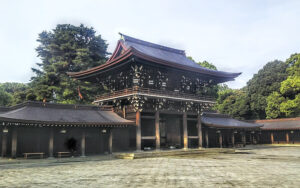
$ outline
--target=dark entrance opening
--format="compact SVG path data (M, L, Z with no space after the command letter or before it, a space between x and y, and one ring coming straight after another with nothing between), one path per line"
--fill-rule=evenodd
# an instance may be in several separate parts
M161 148L166 148L170 149L181 148L183 144L183 139L182 134L183 130L182 125L182 116L178 115L172 115L162 114L160 118L160 134Z
M69 150L67 151L70 151L72 155L73 156L75 152L76 152L78 147L77 144L77 140L75 138L71 137L72 138L67 139L65 143L65 147Z

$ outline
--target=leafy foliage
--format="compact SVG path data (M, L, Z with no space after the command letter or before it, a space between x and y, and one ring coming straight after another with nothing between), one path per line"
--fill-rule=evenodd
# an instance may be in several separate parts
M22 95L28 87L27 84L11 82L8 82L0 84L0 89L2 92L1 98L0 100L4 100L7 102L4 102L0 103L0 105L4 105L5 106L10 105L14 105L23 102L25 98L24 95L22 98ZM2 99L5 98L7 99Z
M266 114L265 110L267 107L267 97L272 93L279 90L281 82L286 79L287 75L286 70L287 66L284 62L276 60L275 61L267 63L262 69L258 71L258 73L254 75L252 79L248 81L246 88L247 90L247 96L249 101L251 113L252 118L257 119L264 119L266 118Z
M266 114L268 119L273 119L277 118L284 117L283 113L280 110L280 104L285 100L284 97L280 96L282 95L276 91L267 97L267 101Z
M42 61L41 63L37 63L37 68L32 68L32 70L35 74L30 84L30 88L26 91L25 96L26 100L36 100L40 101L44 100L49 101L55 101L61 103L88 103L92 101L99 91L98 87L88 82L84 82L76 80L72 80L67 74L67 72L76 72L97 66L104 63L108 54L107 51L107 45L100 35L96 35L96 31L92 28L85 27L84 25L76 26L66 24L61 25L57 25L55 29L49 32L45 31L39 34L38 42L40 43L36 50ZM83 97L82 101L78 96L78 88L80 88L80 92Z
M285 114L286 117L290 117L299 116L300 114L300 54L294 54L288 59L286 63L288 66L287 70L288 76L288 78L282 82L281 83L280 91L281 95L286 99L280 104L280 111Z
M245 91L241 90L226 89L226 90L219 91L218 95L217 104L215 108L221 113L230 115L231 116L238 119L248 119L250 115L250 110L247 99Z
M11 94L5 91L1 88L0 89L0 106L7 106L11 104L13 99L13 98Z

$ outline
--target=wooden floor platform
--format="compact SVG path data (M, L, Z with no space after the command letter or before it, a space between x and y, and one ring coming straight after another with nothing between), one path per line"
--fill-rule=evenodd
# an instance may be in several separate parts
M127 153L115 153L114 156L115 158L122 159L132 159L151 158L158 157L173 156L177 156L197 154L201 155L202 154L207 154L226 153L235 153L235 149L231 148L205 148L201 149L184 149L166 150L162 150L146 151Z

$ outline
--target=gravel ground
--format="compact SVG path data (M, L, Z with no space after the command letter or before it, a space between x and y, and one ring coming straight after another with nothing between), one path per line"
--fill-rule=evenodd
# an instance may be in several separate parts
M255 146L237 150L237 154L197 155L181 156L128 160L112 160L98 161L72 162L56 164L42 165L35 164L35 165L26 164L16 165L9 164L0 166L0 187L101 187L300 187L300 147L277 147Z

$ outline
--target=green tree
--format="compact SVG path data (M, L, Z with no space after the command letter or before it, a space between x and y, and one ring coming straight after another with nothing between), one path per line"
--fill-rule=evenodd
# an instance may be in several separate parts
M215 108L219 113L227 114L235 118L240 119L248 119L250 116L250 109L246 94L244 90L239 90L228 89L220 91L219 90L217 102Z
M39 38L38 39L39 45L36 49L37 52L42 61L41 63L37 63L37 68L32 68L32 70L35 74L30 84L30 88L26 92L26 99L37 100L41 101L45 99L48 101L55 101L61 103L88 103L92 101L99 91L98 87L90 83L71 79L66 73L69 72L76 72L97 66L104 63L108 54L107 51L107 44L101 37L101 35L96 35L96 31L92 28L89 28L83 25L75 26L68 24L63 24L61 25L57 25L55 29L49 32L45 31L39 34ZM83 97L82 101L79 97L78 87Z
M286 79L287 75L286 71L287 65L287 64L281 61L275 60L275 61L267 63L262 69L258 71L258 73L254 75L252 79L248 81L246 88L247 90L247 95L250 106L251 113L252 118L257 119L264 119L266 118L267 98L270 94L276 91L279 91L280 86L282 81Z
M8 82L0 84L0 89L1 89L6 92L12 96L11 102L8 104L13 105L24 102L26 100L25 93L26 89L28 89L28 88L27 84L21 83L11 82Z
M281 83L280 92L283 97L285 97L285 99L280 105L280 111L285 114L286 117L290 117L299 116L300 114L300 54L294 54L285 62L288 66L287 70L288 76L288 78L282 82Z
M0 89L0 106L8 106L12 103L12 99L13 99L12 95L5 91L1 88Z
M280 109L280 105L285 99L281 94L276 91L267 97L267 101L266 114L268 119L273 119L277 118L284 117L284 115L281 111Z

